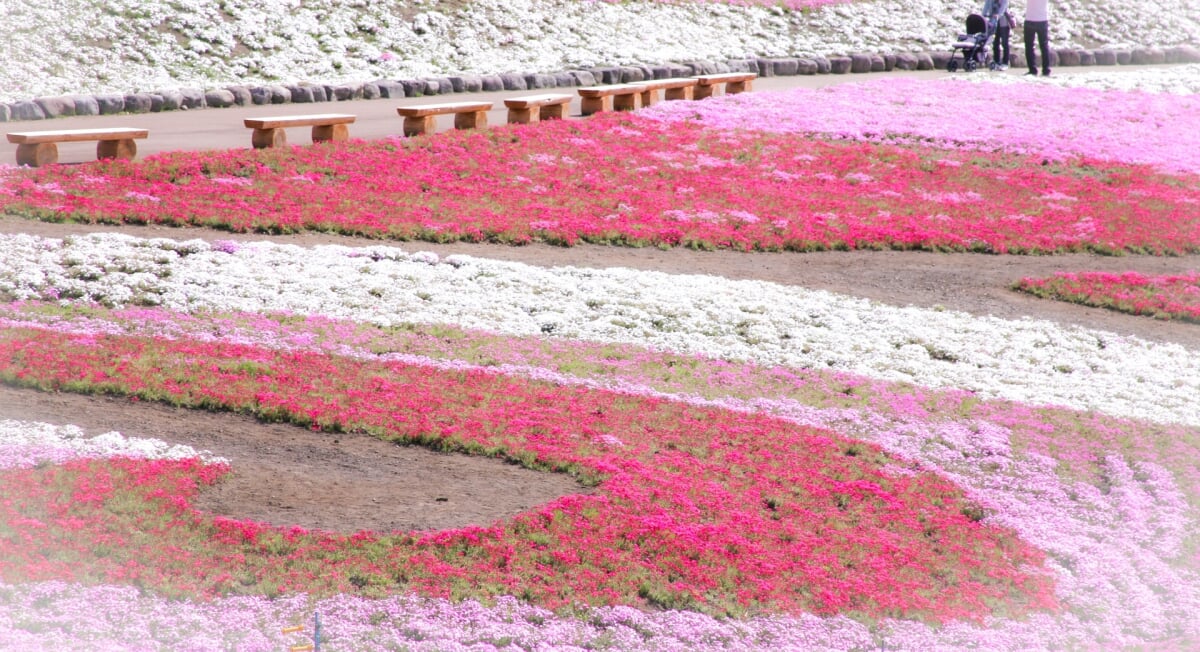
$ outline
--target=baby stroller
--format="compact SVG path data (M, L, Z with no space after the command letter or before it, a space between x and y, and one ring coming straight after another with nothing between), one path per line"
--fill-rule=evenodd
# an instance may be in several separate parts
M960 66L958 55L962 56L961 67L969 73L981 66L988 65L992 70L996 69L996 63L991 61L989 50L990 43L996 28L995 21L989 21L979 14L972 14L967 17L966 24L966 34L958 34L958 41L953 46L952 55L947 65L947 71L952 73L958 70Z

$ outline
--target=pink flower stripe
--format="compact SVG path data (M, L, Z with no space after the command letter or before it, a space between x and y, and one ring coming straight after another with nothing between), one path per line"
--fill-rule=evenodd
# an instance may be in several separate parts
M723 613L767 611L864 614L942 620L1008 616L1058 608L1042 555L1005 528L979 523L985 513L954 486L870 444L763 416L474 373L223 344L100 335L90 344L70 335L34 329L5 329L0 346L3 380L47 388L123 393L190 406L234 409L329 430L361 430L394 440L506 457L535 468L566 470L586 483L598 483L598 494L566 497L505 524L438 533L332 536L207 517L190 509L188 502L200 484L214 480L225 467L190 461L100 459L5 473L2 522L20 527L20 537L0 540L0 577L9 582L63 579L92 583L130 581L176 595L307 591L379 594L410 590L441 597L515 595L553 608L576 603L650 605ZM227 569L234 558L242 570L236 577ZM146 506L99 510L100 505Z
M963 80L918 80L888 77L876 81L773 93L750 93L724 97L715 102L662 103L643 112L648 117L675 122L698 122L717 129L741 128L780 133L820 134L847 139L921 144L978 151L1006 150L1063 162L1075 158L1149 165L1173 173L1200 174L1200 96L1062 87L1047 84L970 82Z
M1074 273L1062 272L1046 278L1023 278L1014 287L1019 290L1038 296L1158 318L1200 322L1200 274L1146 276L1136 272L1118 274L1097 272L1089 273Z
M580 242L752 250L804 250L839 248L910 248L1016 252L1072 251L1182 253L1200 249L1200 184L1157 174L1144 167L1083 161L1066 166L1042 166L1040 157L816 139L800 134L708 129L691 121L667 122L637 116L603 114L588 120L440 134L427 138L276 150L168 154L139 161L50 167L12 172L0 184L0 212L56 220L217 226L238 231L295 232L312 229L402 239L572 243ZM674 102L708 112L717 104Z

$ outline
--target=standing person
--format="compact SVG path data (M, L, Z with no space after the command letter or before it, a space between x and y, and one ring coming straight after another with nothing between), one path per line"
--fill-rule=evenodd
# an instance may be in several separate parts
M1008 70L1010 57L1010 38L1012 22L1008 7L1008 0L986 0L983 9L983 15L994 28L992 47L993 59L998 70ZM1001 59L1001 50L1004 54Z
M1023 34L1025 53L1028 69L1027 75L1036 76L1037 72L1033 41L1036 36L1039 45L1042 75L1050 76L1050 64L1048 38L1048 0L1027 0Z

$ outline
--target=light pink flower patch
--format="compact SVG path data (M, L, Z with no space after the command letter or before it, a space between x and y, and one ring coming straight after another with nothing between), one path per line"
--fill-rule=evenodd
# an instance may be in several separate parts
M1042 156L1053 162L1075 157L1151 165L1170 172L1200 173L1200 96L1061 87L1045 84L1006 84L974 83L956 79L931 81L891 77L876 81L788 91L747 93L696 102L664 102L642 112L653 118L674 121L696 121L720 129L741 128L782 133L822 134L837 138L909 143L990 151L997 149Z

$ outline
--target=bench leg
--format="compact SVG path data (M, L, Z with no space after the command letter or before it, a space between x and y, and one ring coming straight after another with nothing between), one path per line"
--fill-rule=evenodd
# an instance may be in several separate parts
M613 98L613 108L618 111L632 111L639 108L640 93L629 93L631 94L618 95Z
M16 153L16 160L18 165L26 165L32 167L38 167L44 165L56 163L58 160L58 151L55 143L38 143L36 144L19 144Z
M647 107L655 105L659 102L658 89L648 89L640 94L641 107Z
M330 141L344 141L349 139L349 132L348 125L344 124L334 124L332 125L314 125L311 130L312 140L314 143Z
M471 111L467 112L456 113L454 123L455 129L479 129L487 127L487 111Z
M751 91L752 82L748 80L749 81L736 81L727 83L726 88L726 92L729 94L736 94Z
M121 159L130 160L136 157L137 147L134 139L121 139L119 140L103 140L98 142L97 147L97 159Z
M405 117L403 129L405 136L415 136L436 132L436 116L431 115L420 117Z
M287 144L285 130L277 128L275 129L254 129L252 135L252 146L257 149L271 148L276 147L282 147Z
M535 108L511 108L508 110L507 121L508 124L528 124L538 122L541 113Z
M719 84L712 84L708 85L697 85L694 89L693 98L698 100L720 95L721 88Z
M665 90L665 100L669 101L680 100L693 100L693 86L686 86L688 87L674 88L669 88Z
M612 110L612 96L603 96L601 97L583 97L581 100L581 114L585 116L600 112L608 111Z
M564 119L567 107L567 103L558 103L560 104L547 105L540 108L540 119L545 120Z

